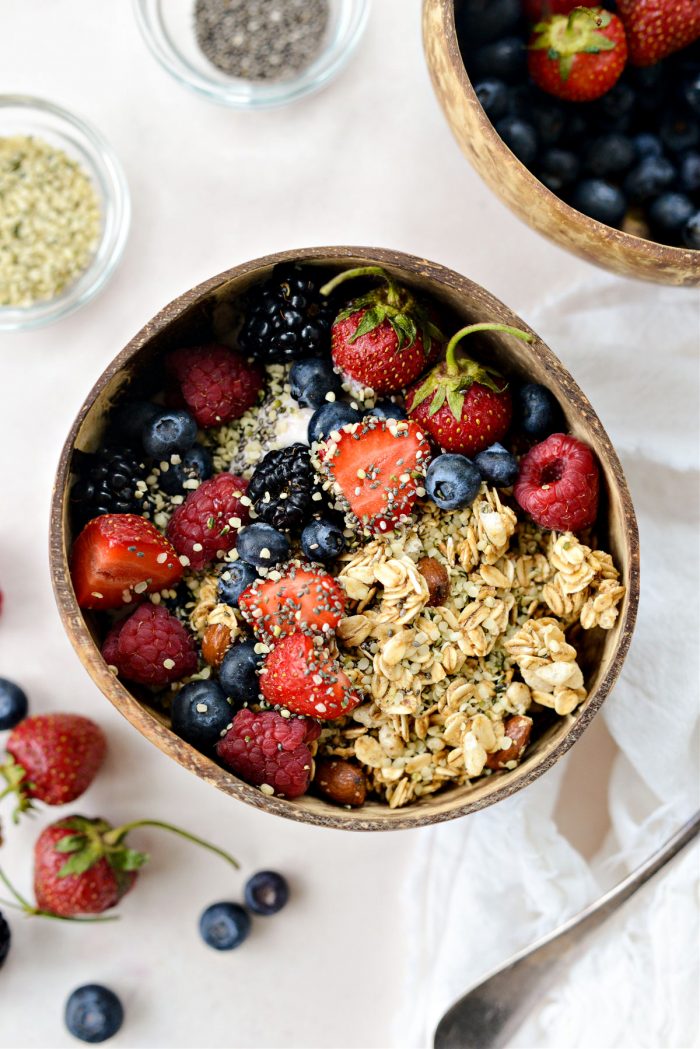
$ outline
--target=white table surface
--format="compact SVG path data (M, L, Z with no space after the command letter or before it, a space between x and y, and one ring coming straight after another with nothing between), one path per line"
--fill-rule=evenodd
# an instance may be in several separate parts
M0 1044L5 1048L75 1045L62 1026L63 1001L75 985L103 981L122 995L128 1018L112 1045L116 1047L383 1047L391 1044L391 1022L398 1005L409 920L404 929L399 897L418 832L359 836L298 825L259 813L219 793L167 759L125 722L93 686L65 637L53 601L46 553L50 487L64 436L86 392L112 357L158 308L193 284L241 261L287 247L342 243L394 247L437 260L478 280L524 316L543 298L587 280L594 268L553 246L514 218L476 176L457 148L432 92L421 49L419 0L375 0L366 35L349 67L323 92L286 109L248 115L219 108L179 87L153 60L138 33L128 0L0 0L0 91L41 95L80 113L99 127L121 156L133 195L133 224L123 263L109 286L87 309L41 332L0 336L0 407L3 492L0 516L0 583L6 603L0 624L0 673L23 683L34 711L71 710L94 716L109 734L110 752L106 766L78 810L122 821L145 816L175 820L234 850L244 867L234 878L219 861L153 831L133 839L153 854L151 863L113 925L82 927L15 918L12 957L0 976ZM256 920L250 942L233 954L215 954L200 941L196 927L199 912L212 900L240 897L245 876L264 866L282 870L290 878L294 899L278 918ZM598 844L605 829L604 786L612 745L600 721L569 757L572 782L594 763L597 787L585 804L575 788L559 816L584 852ZM20 887L30 890L30 845L54 813L43 812L17 829L9 827L0 859Z

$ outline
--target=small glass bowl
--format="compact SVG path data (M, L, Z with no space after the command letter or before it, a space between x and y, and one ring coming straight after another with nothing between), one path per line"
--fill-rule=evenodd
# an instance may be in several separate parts
M91 300L105 285L118 265L126 242L130 219L130 202L127 182L119 161L100 133L75 115L48 101L28 96L0 95L0 137L20 135L37 137L62 150L79 163L91 180L99 198L102 216L102 231L100 241L86 270L58 296L23 307L0 306L0 331L28 330L48 324L73 312Z
M164 68L181 84L217 103L243 109L260 109L281 106L318 90L333 78L349 59L365 28L369 11L369 0L329 0L329 23L321 50L314 60L291 78L272 81L251 81L228 76L211 64L199 48L194 27L194 0L133 0L136 19L149 48Z

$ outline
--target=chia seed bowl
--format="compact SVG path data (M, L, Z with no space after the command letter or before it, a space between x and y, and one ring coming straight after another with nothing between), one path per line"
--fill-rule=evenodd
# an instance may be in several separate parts
M114 272L123 254L130 222L130 200L127 182L119 160L100 132L77 116L48 101L28 96L0 95L0 140L10 141L15 138L45 146L66 164L71 163L76 174L94 197L95 207L100 212L95 221L94 242L85 253L85 262L56 294L38 298L26 305L0 305L0 331L28 330L52 323L82 307L102 290ZM33 251L42 249L42 238L33 231L26 238ZM22 214L3 216L3 222L11 222L16 231L21 224ZM36 201L28 205L28 217L36 227L37 211ZM0 264L11 264L13 251L9 249ZM36 189L40 194L42 186L37 183Z

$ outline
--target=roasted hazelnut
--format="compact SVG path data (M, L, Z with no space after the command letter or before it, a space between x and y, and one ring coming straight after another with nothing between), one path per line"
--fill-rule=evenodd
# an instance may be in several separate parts
M361 768L352 762L340 759L326 758L317 761L314 782L321 794L326 798L336 804L354 807L361 807L365 801L367 788L365 774Z
M222 623L208 625L203 636L201 648L203 658L207 663L215 668L220 666L231 643L231 632L228 626Z
M526 716L514 715L504 721L505 734L511 741L511 745L506 749L501 749L487 755L486 767L496 770L503 769L508 762L519 760L523 753L529 741L534 720Z
M448 572L444 565L432 557L422 557L417 564L417 568L425 579L429 589L429 597L428 606L443 606L449 595L450 589Z

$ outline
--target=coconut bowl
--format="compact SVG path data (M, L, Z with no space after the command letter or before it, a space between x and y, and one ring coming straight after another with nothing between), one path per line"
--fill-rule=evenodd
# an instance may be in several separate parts
M457 142L480 176L516 215L536 230L575 254L617 274L670 285L693 286L700 284L700 252L666 245L621 231L594 220L568 205L551 191L517 159L494 128L480 104L465 68L457 37L454 0L423 0L423 40L427 61L435 92Z
M532 745L518 768L422 798L407 808L392 809L372 800L356 811L338 807L310 794L293 801L263 794L172 733L167 717L148 703L148 696L130 689L112 674L101 655L95 618L78 607L69 573L69 553L72 542L68 495L73 478L74 451L93 451L99 444L111 404L164 350L202 339L202 325L211 322L212 315L266 276L278 262L302 261L336 270L377 263L409 286L434 298L456 325L488 320L528 329L526 324L483 288L455 272L420 258L384 250L350 247L335 247L288 251L241 264L202 283L174 300L144 326L106 369L88 395L71 428L62 451L53 494L50 541L51 570L56 598L65 629L82 663L107 699L148 739L177 762L226 793L261 810L316 825L359 831L417 827L455 818L488 806L521 790L557 762L583 733L616 681L629 645L637 610L639 587L638 535L633 507L619 460L604 429L587 398L549 348L535 336L531 345L489 333L485 343L498 368L515 377L546 383L561 403L570 432L591 444L600 462L603 494L598 527L600 544L613 555L626 589L618 620L610 632L591 631L581 659L589 695L577 711L549 726Z

